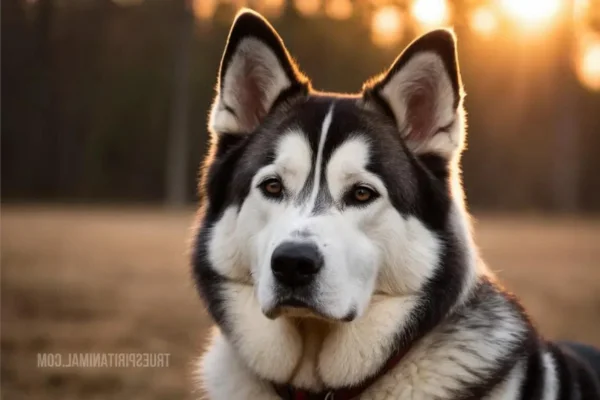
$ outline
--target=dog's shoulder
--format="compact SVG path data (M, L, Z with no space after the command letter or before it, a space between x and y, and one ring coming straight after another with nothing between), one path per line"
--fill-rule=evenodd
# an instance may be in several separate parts
M445 398L470 399L600 399L599 372L595 370L593 362L600 364L600 352L588 346L548 342L541 338L518 300L489 278L483 277L465 304L456 310L446 321L416 343L404 360L366 394L365 399L377 399L384 393L400 398L409 397L415 399Z
M451 316L427 335L416 342L403 361L366 394L365 399L376 398L381 392L392 393L400 399L409 394L415 399L446 398L462 398L467 395L471 398L482 398L499 393L500 398L506 398L507 393L519 393L526 367L522 358L532 327L518 302L493 282L484 277L480 280L468 300L453 312Z

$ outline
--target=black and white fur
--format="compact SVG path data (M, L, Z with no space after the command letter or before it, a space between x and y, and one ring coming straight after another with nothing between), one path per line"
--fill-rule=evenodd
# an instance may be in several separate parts
M400 349L408 351L399 364L364 391L360 399L599 399L597 378L575 355L539 338L518 301L496 284L478 256L464 204L458 164L465 137L462 85L457 64L454 34L446 30L433 31L412 42L386 73L367 82L360 94L348 95L315 92L295 65L275 30L258 14L246 10L236 16L221 64L217 93L210 115L211 149L203 168L200 190L203 204L198 216L193 257L194 271L200 293L217 325L212 342L201 363L201 382L209 399L277 399L273 383L317 391L356 385L377 374L389 356ZM291 289L281 286L271 268L274 251L284 243L305 244L317 249L323 264L311 285ZM283 187L280 197L272 198L264 190L264 182L274 178ZM358 204L353 196L357 187L368 187L374 198Z

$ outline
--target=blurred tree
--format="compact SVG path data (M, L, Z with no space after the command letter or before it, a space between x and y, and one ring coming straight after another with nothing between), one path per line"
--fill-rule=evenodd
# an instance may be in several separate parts
M554 82L560 82L556 87L554 96L557 100L557 118L554 130L554 156L552 172L553 179L551 183L552 187L553 206L557 211L573 213L579 211L581 190L580 167L581 157L579 149L581 139L579 110L580 94L578 90L579 85L575 73L572 60L568 57L561 57L562 54L575 54L575 48L576 34L574 14L575 0L569 0L564 3L565 9L557 30L557 53L554 69L555 77Z
M168 205L172 207L181 207L187 202L188 196L187 166L189 150L188 146L189 140L189 120L190 61L192 49L194 26L194 16L191 0L180 0L179 20L177 24L178 32L176 37L174 61L173 86L166 161L166 200Z

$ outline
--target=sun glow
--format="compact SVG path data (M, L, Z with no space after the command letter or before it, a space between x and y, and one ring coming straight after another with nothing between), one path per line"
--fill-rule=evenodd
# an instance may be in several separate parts
M600 91L600 36L595 36L587 40L582 44L579 57L576 64L576 72L581 83L588 88L595 91Z
M373 42L379 46L386 47L396 44L401 39L403 26L402 23L402 13L398 7L393 5L388 5L380 8L373 14L371 24L371 34Z
M497 18L492 9L488 6L480 6L475 10L471 16L470 20L470 24L472 29L479 34L483 36L488 37L492 35L497 31L498 27L498 22Z
M353 3L349 0L330 0L326 2L325 8L325 12L329 17L333 19L342 20L347 19L351 17L353 12Z
M263 0L257 3L256 10L261 13L269 17L276 17L280 16L283 11L285 0Z
M217 6L217 0L195 0L192 2L192 6L194 14L199 20L208 20L212 18L216 10Z
M447 4L446 0L416 0L411 11L417 21L424 26L430 28L446 24L448 20L449 16L448 4Z
M295 0L294 3L295 7L299 13L307 17L316 15L319 11L321 7L321 0Z
M560 10L561 6L561 0L502 0L501 4L507 14L516 21L523 27L528 29L538 27L546 24L556 16Z

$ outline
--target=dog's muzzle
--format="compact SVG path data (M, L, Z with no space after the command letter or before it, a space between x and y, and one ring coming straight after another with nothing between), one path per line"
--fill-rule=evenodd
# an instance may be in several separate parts
M324 264L324 258L318 247L314 243L306 242L293 242L289 241L282 243L275 248L271 258L271 269L275 282L276 300L272 307L262 311L268 318L275 319L282 315L300 318L316 318L330 321L335 320L347 322L351 321L357 316L354 309L341 319L329 315L319 304L315 296L316 281Z

